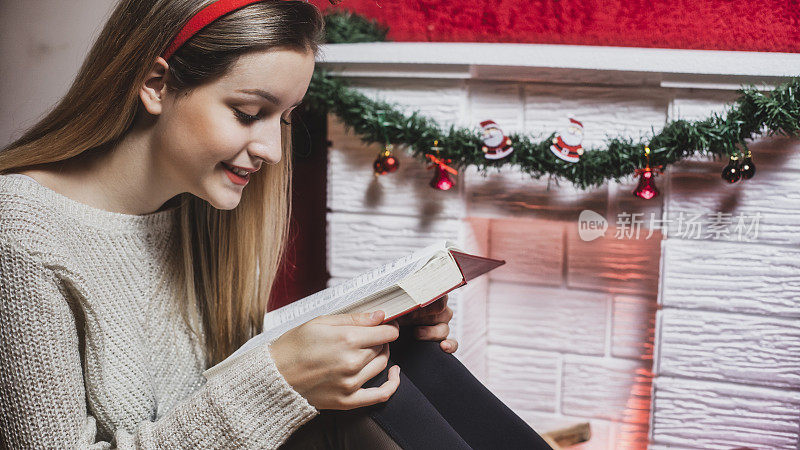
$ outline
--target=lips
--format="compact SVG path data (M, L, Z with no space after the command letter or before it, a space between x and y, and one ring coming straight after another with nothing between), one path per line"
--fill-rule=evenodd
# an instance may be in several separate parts
M247 174L252 173L258 170L258 168L250 168L238 166L231 165L223 162L222 164L223 164L233 171L233 172L237 172L241 173L246 172Z
M241 185L245 185L248 183L250 175L249 173L244 176L239 175L232 171L229 165L222 163L223 168L225 172L228 177L234 184Z

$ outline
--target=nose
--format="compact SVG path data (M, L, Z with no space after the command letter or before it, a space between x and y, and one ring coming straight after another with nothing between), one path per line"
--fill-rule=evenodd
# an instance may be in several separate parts
M280 141L273 143L267 143L267 144L256 142L252 142L248 147L248 153L250 154L253 165L259 167L263 164L277 164L282 159L282 150Z
M266 164L277 164L282 159L282 135L280 125L276 127L271 127L263 132L258 134L248 145L248 152L253 160L253 164L259 164L258 159L262 160Z

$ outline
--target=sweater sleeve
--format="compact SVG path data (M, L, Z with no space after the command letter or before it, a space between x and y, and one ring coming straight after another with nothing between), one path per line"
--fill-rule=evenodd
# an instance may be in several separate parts
M143 448L277 448L299 427L319 412L290 386L278 371L266 346L260 351L251 352L211 378L200 388L159 419L138 423L135 430L117 430L112 442L96 441L97 425L94 417L88 413L76 322L67 298L61 291L56 273L15 242L0 239L0 447L5 448Z

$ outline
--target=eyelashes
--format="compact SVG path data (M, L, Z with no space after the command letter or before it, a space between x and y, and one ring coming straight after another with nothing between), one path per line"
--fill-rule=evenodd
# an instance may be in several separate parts
M244 124L248 125L262 118L262 116L253 116L242 112L235 108L232 108L236 117ZM280 121L283 124L290 125L292 124L281 116Z

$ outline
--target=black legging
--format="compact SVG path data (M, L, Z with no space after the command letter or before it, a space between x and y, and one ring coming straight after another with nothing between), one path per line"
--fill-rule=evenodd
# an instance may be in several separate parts
M464 367L456 357L441 350L438 342L420 341L413 337L411 327L401 327L399 340L390 343L390 360L383 372L366 383L365 387L379 386L387 380L389 368L397 363L400 367L400 384L397 390L387 402L365 407L373 419L404 449L552 449L549 445L528 425L493 394Z

